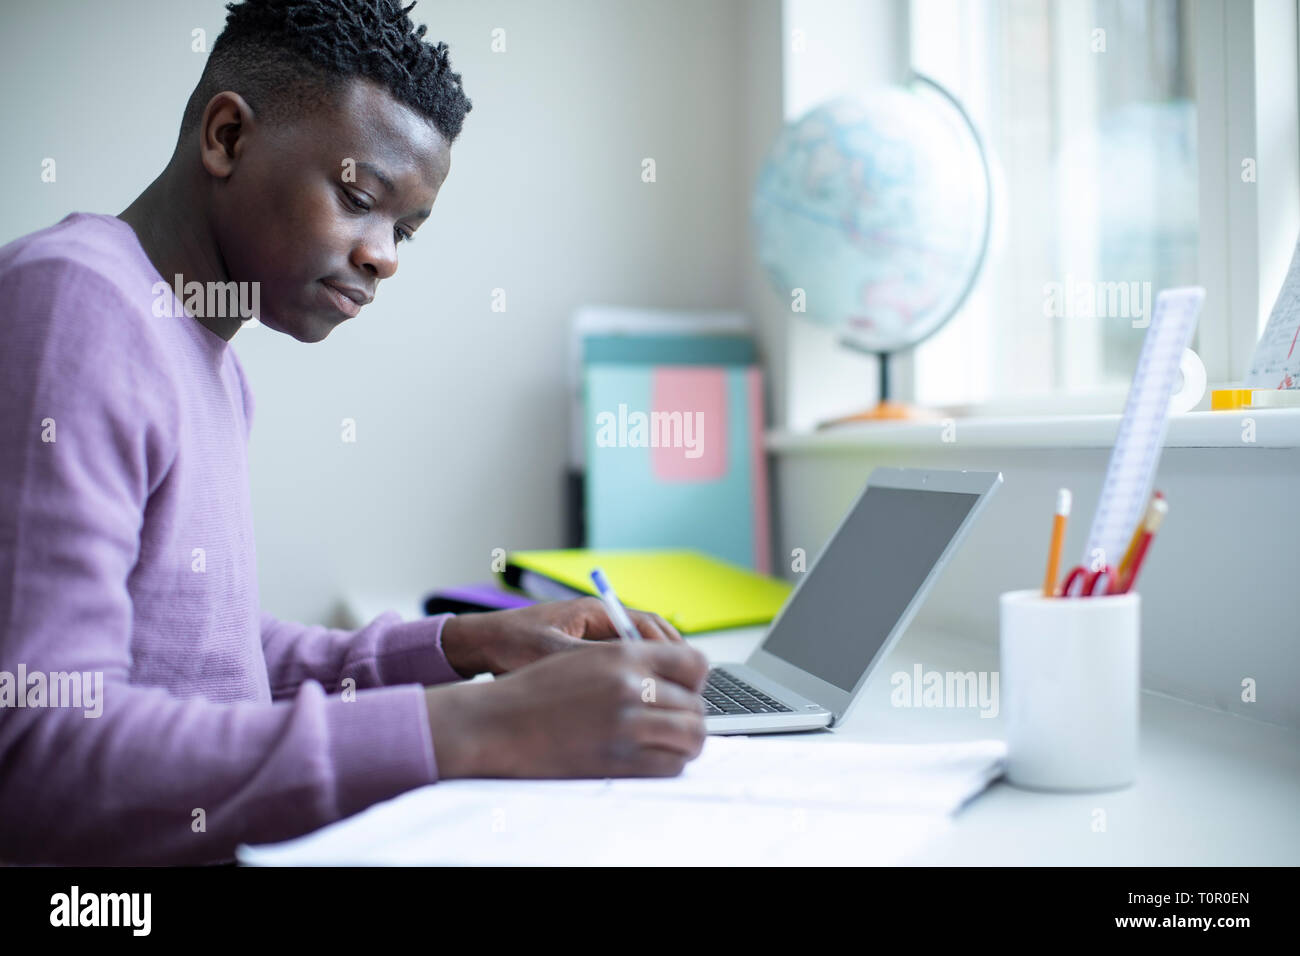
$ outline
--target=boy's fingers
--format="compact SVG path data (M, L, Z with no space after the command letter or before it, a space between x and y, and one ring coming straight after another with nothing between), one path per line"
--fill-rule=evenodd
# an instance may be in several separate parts
M630 610L629 614L638 630L648 639L666 642L681 642L681 637L659 615L641 611Z
M656 614L653 616L662 628L676 641L681 642L685 640L674 626L660 615Z
M648 708L637 715L632 735L642 748L660 748L680 753L692 759L700 753L706 737L704 717L699 713L690 713L679 710L669 711Z
M697 693L701 691L708 675L709 665L706 657L698 650L684 643L650 642L628 649L639 655L654 673Z
M652 693L648 693L644 681L641 686L641 699L644 704L666 710L674 710L692 714L704 715L705 711L704 701L698 692L689 690L670 680L662 680L650 678Z

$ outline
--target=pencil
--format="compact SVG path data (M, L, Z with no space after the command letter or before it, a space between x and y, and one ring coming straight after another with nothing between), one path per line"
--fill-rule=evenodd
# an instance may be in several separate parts
M1043 597L1055 597L1061 556L1067 523L1071 508L1072 496L1070 490L1063 488L1058 491L1057 505L1054 519L1046 572L1043 587Z
M1152 500L1141 526L1142 535L1132 562L1132 566L1127 577L1119 576L1122 583L1119 593L1129 593L1135 583L1155 534L1159 529L1168 511L1168 504L1161 495Z
M1117 570L1117 580L1123 583L1138 551L1139 544L1143 536L1145 527L1151 515L1151 509L1156 499L1164 500L1163 492L1156 491L1152 500L1142 518L1138 522L1122 560Z

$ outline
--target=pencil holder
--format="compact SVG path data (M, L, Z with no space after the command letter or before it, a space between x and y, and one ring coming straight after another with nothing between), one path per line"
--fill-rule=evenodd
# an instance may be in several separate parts
M1039 589L1004 593L1000 600L1001 693L1008 742L1007 775L1009 783L1030 789L1068 791L1112 790L1131 785L1136 777L1139 715L1139 671L1140 603L1138 593L1079 598L1044 597Z

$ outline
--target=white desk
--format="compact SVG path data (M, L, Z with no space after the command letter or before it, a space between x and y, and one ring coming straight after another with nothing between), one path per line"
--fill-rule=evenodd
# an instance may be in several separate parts
M934 843L912 861L917 864L1300 865L1300 736L1281 727L1223 715L1172 698L1146 693L1142 695L1139 779L1132 788L1108 793L1065 795L1030 792L999 782L963 809L950 836ZM890 675L921 663L925 670L995 670L998 665L996 648L940 635L909 632L869 683L864 698L841 727L807 736L832 741L845 737L884 742L1002 737L1002 717L981 718L976 710L894 708L890 704ZM713 661L742 660L761 638L763 628L689 638ZM1104 813L1105 831L1093 832L1098 810Z
M1142 694L1139 781L1127 790L1096 794L1064 795L1028 792L999 781L958 814L954 830L910 861L916 864L1037 865L1300 865L1300 735L1281 727L1224 715L1165 696ZM865 696L843 726L803 736L830 744L846 737L880 742L939 741L1003 736L1002 717L980 717L977 707L964 710L897 708L890 705L890 675L921 663L925 671L997 670L997 648L955 637L914 631L907 634L864 691ZM763 635L761 627L689 637L714 662L744 660ZM420 609L362 599L347 602L351 618L365 622L389 607L413 617ZM1103 815L1105 829L1094 830Z

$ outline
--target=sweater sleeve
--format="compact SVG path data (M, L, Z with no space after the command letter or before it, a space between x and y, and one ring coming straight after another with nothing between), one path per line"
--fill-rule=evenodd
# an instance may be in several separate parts
M447 660L441 645L442 629L450 613L407 622L395 611L385 612L363 628L352 631L280 621L265 611L261 612L261 636L273 698L277 700L292 695L305 680L315 680L329 693L339 692L345 679L352 678L356 690L406 683L435 684L462 680L469 676L457 672Z
M12 675L7 699L0 679L0 856L4 862L60 864L186 864L229 860L240 843L278 842L310 831L405 791L437 780L437 771L422 690L415 685L360 691L353 700L328 696L319 681L306 678L294 693L272 703L218 702L131 683L133 606L127 583L137 559L151 492L170 465L169 423L141 411L140 398L156 385L128 332L112 329L114 309L131 307L97 274L68 261L52 260L10 270L0 284L0 298L29 317L0 327L0 672L79 675L87 695L98 685L96 706L16 706ZM397 627L397 637L376 638L379 676L410 647ZM45 318L72 312L84 320L65 324L56 344L50 339Z

